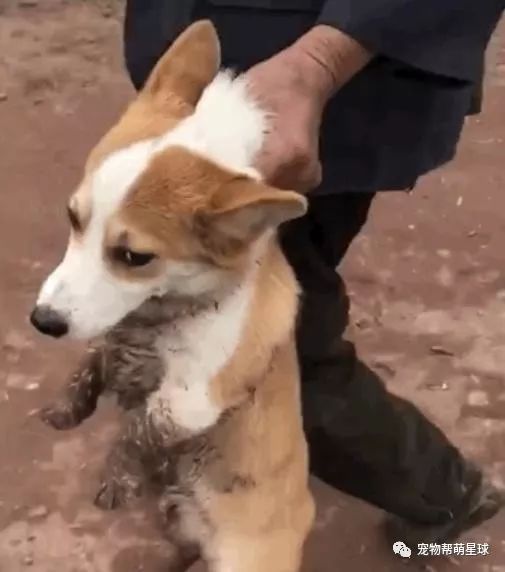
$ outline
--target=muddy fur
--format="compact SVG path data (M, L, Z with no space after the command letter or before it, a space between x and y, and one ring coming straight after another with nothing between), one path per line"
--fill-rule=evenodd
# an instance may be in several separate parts
M139 495L143 487L155 484L165 487L174 485L173 469L170 458L193 449L201 449L202 438L191 438L187 441L174 424L161 435L152 422L146 410L146 398L158 389L165 371L155 344L167 323L172 323L185 314L196 313L197 309L189 302L176 301L166 304L160 299L152 299L138 312L123 321L106 335L103 341L90 349L59 400L41 411L42 420L57 430L75 428L94 413L101 393L115 395L118 404L126 413L121 434L109 453L102 483L96 501L102 508L115 508L126 498Z
M198 556L197 545L182 536L178 526L178 513L191 503L193 486L202 474L204 467L212 466L211 472L220 492L229 494L241 489L255 488L256 483L252 476L227 471L213 438L214 431L224 430L238 412L254 399L254 387L249 390L250 399L236 409L231 409L223 413L216 427L203 435L191 436L167 419L162 433L155 425L147 412L146 403L147 397L158 389L165 372L155 344L166 326L186 315L195 315L207 306L195 306L194 301L151 299L136 314L126 319L106 335L102 343L90 348L58 401L40 411L43 422L58 430L75 428L94 413L100 394L116 395L118 405L125 410L122 429L108 454L94 503L101 509L110 510L126 504L146 493L153 494L159 499L160 522L165 534L181 548L181 569ZM206 304L217 308L217 302L211 301ZM201 513L197 516L205 523L205 516Z

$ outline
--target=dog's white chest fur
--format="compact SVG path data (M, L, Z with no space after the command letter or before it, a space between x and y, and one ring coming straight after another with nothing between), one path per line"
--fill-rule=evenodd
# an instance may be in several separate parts
M239 343L244 325L252 292L252 283L248 281L240 286L219 305L203 311L194 316L187 316L170 325L158 341L158 348L165 367L165 373L159 389L150 396L148 406L149 412L158 425L166 421L170 424L174 423L180 428L192 434L201 432L215 424L222 411L211 395L211 382L233 355Z

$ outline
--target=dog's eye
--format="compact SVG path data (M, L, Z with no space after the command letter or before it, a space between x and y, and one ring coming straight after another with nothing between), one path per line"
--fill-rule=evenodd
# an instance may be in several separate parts
M150 263L155 257L155 255L151 253L146 253L136 252L126 248L119 246L112 249L112 257L117 261L127 266L132 267L139 267L144 266Z

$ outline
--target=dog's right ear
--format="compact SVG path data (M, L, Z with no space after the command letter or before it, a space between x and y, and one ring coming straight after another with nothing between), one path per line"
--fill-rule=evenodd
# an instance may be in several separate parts
M175 41L158 62L151 73L142 91L143 95L149 98L153 98L159 103L171 95L176 97L192 107L196 105L204 89L209 85L216 75L221 64L220 43L216 30L210 21L203 20L190 25Z
M243 176L238 176L218 190L211 199L210 205L202 212L197 217L200 232L203 230L207 245L212 244L221 253L237 250L259 238L267 229L274 229L284 222L303 216L307 210L307 199L300 194L293 191L275 189L262 182Z

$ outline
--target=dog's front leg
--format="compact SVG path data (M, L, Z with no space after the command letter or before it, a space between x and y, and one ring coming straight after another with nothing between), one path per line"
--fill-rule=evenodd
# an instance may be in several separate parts
M95 498L95 505L104 510L111 510L128 503L142 495L149 478L151 465L156 457L156 444L157 438L153 427L145 413L145 407L130 411L128 420L122 433L111 449L107 458L99 490Z
M94 349L89 351L87 355L65 389L63 397L56 402L40 410L40 417L45 423L58 430L64 430L73 428L92 415L96 408L99 396L104 391L104 378L103 351Z
M99 490L95 498L95 505L105 510L111 510L142 496L147 486L166 488L174 484L176 475L177 447L183 443L198 436L194 432L175 424L167 414L162 423L148 411L149 406L145 405L127 413L128 419L124 429L108 455Z

